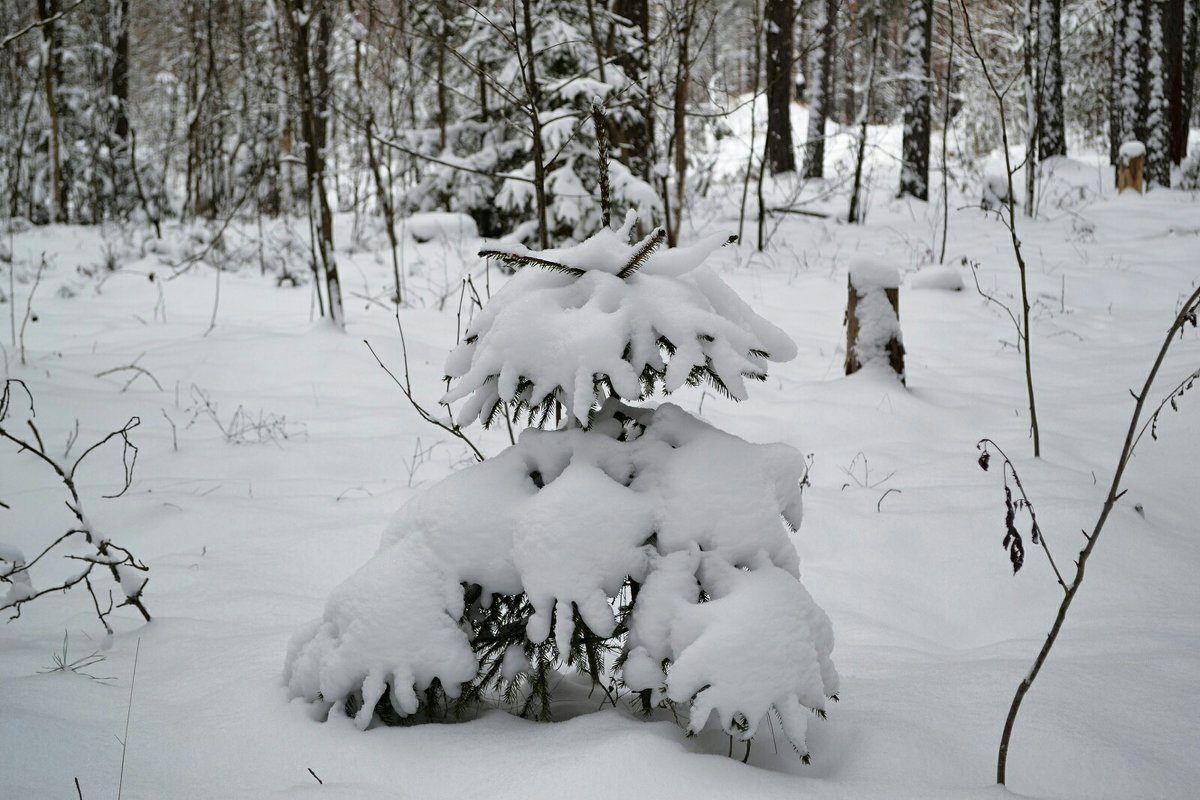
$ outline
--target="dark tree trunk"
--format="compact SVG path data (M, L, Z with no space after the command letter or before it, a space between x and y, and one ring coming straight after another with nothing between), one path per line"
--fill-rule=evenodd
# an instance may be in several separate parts
M1200 17L1200 0L1168 0L1165 15L1164 31L1166 96L1168 108L1170 134L1169 155L1171 163L1178 164L1187 156L1187 149L1196 63L1197 35L1197 22Z
M1125 81L1124 36L1125 38L1126 15L1129 4L1128 0L1115 0L1113 8L1113 31L1110 55L1109 110L1109 148L1110 164L1115 166L1118 162L1118 153L1124 131L1124 119L1122 98Z
M61 150L62 134L61 130L60 109L57 97L57 88L61 81L61 66L55 21L47 21L41 28L44 45L43 77L45 98L50 126L51 185L50 190L53 206L50 217L53 222L68 222L67 198L68 193L67 180L62 167ZM37 0L39 21L51 20L59 13L58 0Z
M819 0L818 15L814 30L815 46L808 89L810 95L808 127L805 146L804 178L822 178L823 174L825 125L832 101L832 58L836 32L836 23L839 0Z
M293 65L298 88L301 133L304 143L308 201L313 219L313 236L319 267L323 271L330 318L339 327L345 326L338 270L334 250L332 215L325 187L325 146L327 138L327 113L329 98L329 58L332 30L332 11L327 0L314 0L313 5L306 8L302 0L288 0L286 11ZM317 36L310 63L309 31L315 14Z
M931 69L933 0L909 0L907 37L905 47L905 68L908 90L908 101L905 110L899 195L928 200L928 181L931 126Z
M532 151L535 174L535 194L537 207L539 240L541 249L548 249L549 239L547 200L545 190L545 170L540 113L541 96L536 73L531 0L522 0L523 20L523 44L525 51L525 80L530 118L532 125Z
M1039 15L1039 45L1040 69L1038 93L1038 160L1067 154L1063 108L1062 70L1061 61L1061 12L1062 0L1042 0Z
M766 32L766 70L768 115L766 148L768 164L773 175L795 171L795 161L790 114L792 84L794 11L792 0L766 0L765 10Z
M614 0L611 12L629 22L640 34L640 47L633 49L618 48L612 33L609 38L608 54L636 86L640 102L639 117L612 127L612 138L620 161L629 165L631 171L649 184L653 186L653 129L654 109L652 91L645 81L650 69L648 46L650 17L648 0Z
M113 61L111 81L111 94L114 104L113 134L121 150L126 147L129 139L130 127L128 116L129 76L129 22L130 4L129 0L117 0L112 7L118 17L116 27L116 36L113 49Z
M1144 118L1145 138L1141 140L1146 144L1145 173L1148 186L1170 186L1170 142L1169 111L1166 94L1168 75L1163 74L1166 63L1165 32L1165 14L1168 0L1149 0L1145 5L1144 29L1147 33L1142 65L1146 90L1146 113Z

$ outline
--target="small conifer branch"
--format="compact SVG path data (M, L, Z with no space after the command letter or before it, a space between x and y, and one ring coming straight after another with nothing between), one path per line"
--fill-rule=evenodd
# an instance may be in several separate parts
M596 132L601 214L601 226L607 229L610 225L611 213L611 190L609 178L609 143L606 117L602 101L597 96L592 103L592 116Z
M491 258L515 269L523 267L533 266L553 271L567 273L578 277L584 274L585 270L558 263L547 259L543 259L529 254L519 254L487 249L479 250L478 255L483 258Z
M652 253L666 240L666 230L660 227L650 233L639 245L637 249L625 266L617 274L618 278L627 279L641 268Z

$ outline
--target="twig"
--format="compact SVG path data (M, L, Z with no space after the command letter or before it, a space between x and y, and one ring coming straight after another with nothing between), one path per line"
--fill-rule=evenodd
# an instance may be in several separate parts
M460 427L451 420L450 424L431 415L413 396L411 389L411 381L408 364L407 351L403 331L401 326L400 331L404 368L404 382L400 381L394 373L387 367L374 350L369 341L364 339L364 343L378 364L399 388L412 406L425 421L438 427L464 442L473 452L477 460L481 462L485 460L485 456L465 434Z
M106 619L113 609L111 595L108 610L102 609L90 580L91 570L98 565L108 567L114 582L121 586L126 598L121 606L134 606L148 622L151 618L140 598L146 582L142 581L132 593L125 590L118 567L126 567L144 572L149 570L127 550L98 535L84 515L74 476L79 466L94 450L115 437L121 437L124 444L122 457L125 475L122 489L111 497L118 497L130 488L138 450L128 438L129 431L141 424L138 416L131 417L124 427L111 433L85 450L68 468L64 468L48 454L31 419L27 421L34 434L36 444L15 435L2 426L11 408L13 387L19 385L29 399L31 415L35 415L32 397L26 385L18 379L8 379L0 395L0 438L9 440L48 466L57 474L70 495L66 504L78 524L59 537L30 562L17 563L0 577L0 581L9 582L14 575L25 572L53 549L73 536L82 535L86 542L94 546L96 555L92 557L68 555L70 559L83 561L88 564L84 570L56 585L35 592L31 590L0 606L0 610L12 609L15 613L10 619L19 619L23 605L49 593L64 591L82 583L87 587L99 619L109 633L113 630Z
M312 776L318 783L318 784L323 785L323 781L319 777L313 770L312 768L308 768L308 771Z
M149 378L154 384L159 391L163 391L162 385L150 371L138 365L137 362L145 353L137 357L134 361L127 365L112 368L96 373L95 377L99 378L122 371L131 371L135 373L122 387L121 391L123 394L138 377L143 375Z
M883 501L889 494L894 493L900 494L902 491L895 488L887 489L879 499L877 503L877 512L881 512L881 505Z
M44 253L40 260L33 285L26 300L26 305L25 314L20 328L19 339L19 346L20 360L22 365L26 365L26 353L24 340L26 327L32 315L32 304L34 296L39 286L42 273L46 265L46 259Z
M39 19L34 21L0 41L0 50L4 49L7 45L35 29L50 25L69 14L82 4L87 0L77 0L72 5L44 19Z
M123 787L123 776L125 764L133 695L134 691L140 646L141 637L139 636L135 650L135 658L132 671L129 698L127 706L127 717L125 722L124 737L122 741L122 756L119 776L118 799L119 800L121 796Z

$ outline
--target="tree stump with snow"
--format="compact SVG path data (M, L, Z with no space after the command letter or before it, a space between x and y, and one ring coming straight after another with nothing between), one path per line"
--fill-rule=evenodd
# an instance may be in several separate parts
M1120 146L1118 156L1117 188L1119 193L1132 187L1138 194L1143 194L1143 173L1146 148L1144 144L1138 141L1127 141Z
M860 260L850 268L846 317L847 333L845 375L852 375L870 363L886 364L905 383L904 349L899 322L899 274L896 268L869 260Z

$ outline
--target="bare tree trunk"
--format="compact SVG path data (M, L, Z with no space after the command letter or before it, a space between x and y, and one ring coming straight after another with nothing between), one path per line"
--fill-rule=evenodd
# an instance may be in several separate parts
M1040 0L1025 0L1024 41L1023 64L1026 116L1026 153L1024 164L1026 193L1023 208L1024 216L1034 217L1035 203L1038 132L1041 103L1038 82L1038 44L1037 37Z
M855 172L848 216L848 223L862 223L865 219L865 214L862 208L862 180L869 120L872 104L878 55L880 31L883 25L883 13L880 0L874 0L872 12L872 28L867 78L863 104L860 112L859 135Z
M822 178L825 147L825 126L832 102L832 57L836 28L836 19L839 0L819 0L818 14L815 30L817 43L813 58L812 76L808 85L810 98L808 127L805 146L804 178Z
M306 9L303 0L287 0L287 24L290 31L292 58L297 80L300 110L301 133L304 140L307 189L313 225L314 247L324 279L330 320L339 327L344 327L344 317L337 264L334 249L332 214L326 193L324 148L327 136L326 129L327 115L322 112L328 107L329 69L328 57L332 30L332 12L328 0L316 0ZM313 64L309 58L309 31L315 15L317 38L313 52Z
M52 221L66 223L69 218L67 203L68 189L62 167L60 112L57 96L57 86L59 79L59 60L56 24L52 19L59 13L58 0L37 0L39 20L43 21L41 28L45 53L43 64L44 91L50 125L51 193L53 205L51 216Z
M681 226L686 193L687 161L686 113L691 69L689 47L695 12L695 4L689 1L677 13L676 33L678 53L675 79L673 111L673 140L675 175L675 193L674 224L668 227L668 246L676 246Z
M619 154L619 160L629 165L631 171L653 186L654 144L654 111L653 94L647 80L650 70L649 41L649 0L613 0L612 13L628 21L640 34L640 47L635 50L619 50L611 34L607 53L640 90L641 119L621 125L613 131L614 145Z
M367 95L363 74L363 57L361 40L355 40L354 76L359 95L360 106L365 113L365 125L364 136L369 168L371 172L376 191L376 196L383 219L391 250L394 282L393 302L399 307L403 302L403 284L399 260L399 244L396 232L393 205L389 188L384 179L374 145L375 114L373 105ZM368 21L365 27L368 39L374 28L374 10L368 5ZM347 0L348 10L353 16L355 9L353 0Z
M908 14L905 50L905 66L908 101L905 108L899 197L909 196L928 201L928 182L931 127L931 68L933 0L910 0Z
M130 132L128 113L129 81L129 24L130 4L129 0L114 0L113 11L119 17L116 21L116 33L113 50L113 60L111 82L111 95L114 101L113 135L122 148L128 143Z
M792 0L767 0L765 8L767 61L766 70L768 116L766 145L768 164L773 175L795 171L795 161L790 114L792 89L794 13Z
M533 28L531 8L531 0L522 0L523 22L523 42L525 49L525 57L524 72L532 131L532 144L535 175L535 199L537 207L539 240L541 249L547 249L549 245L548 213L545 186L545 168L540 111L541 96L537 79L535 62L536 56L533 43Z
M1062 0L1041 0L1039 15L1038 51L1040 56L1040 70L1038 92L1038 160L1067 155L1063 101L1061 53L1061 26Z
M436 47L437 120L439 139L439 153L445 151L448 145L447 134L447 127L449 119L449 101L448 88L446 82L446 57L448 46L449 32L447 20L450 10L447 3L439 2L437 6L438 20Z

